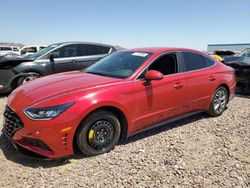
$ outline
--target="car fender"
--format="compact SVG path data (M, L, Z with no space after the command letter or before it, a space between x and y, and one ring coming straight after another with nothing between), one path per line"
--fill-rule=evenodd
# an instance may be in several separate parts
M11 87L15 87L15 85L16 81L22 77L30 76L36 74L34 75L39 75L39 76L42 74L32 71L31 72L23 73L18 74L13 77L10 81L9 84Z
M86 109L83 117L85 118L88 115L96 110L107 107L112 107L117 109L123 113L128 123L129 121L130 123L130 116L128 115L129 113L127 109L126 109L120 104L116 102L112 101L101 101L93 105L93 103Z
M34 62L24 62L13 68L13 69L17 74L31 72L40 73L38 74L44 75L44 74L46 71L46 66L43 66L38 62L32 61Z

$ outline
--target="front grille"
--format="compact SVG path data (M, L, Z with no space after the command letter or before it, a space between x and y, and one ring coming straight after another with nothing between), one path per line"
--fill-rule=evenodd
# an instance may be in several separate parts
M4 120L3 129L5 133L7 136L8 137L12 137L16 131L20 129L24 126L21 120L16 114L13 110L11 110L9 106L6 106L6 108L4 114Z

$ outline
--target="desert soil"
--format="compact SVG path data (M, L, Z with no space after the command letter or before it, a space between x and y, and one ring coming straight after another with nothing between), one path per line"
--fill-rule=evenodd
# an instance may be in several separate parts
M76 157L63 160L49 161L41 161L27 158L19 154L4 135L0 132L0 187L250 187L250 98L237 96L231 101L227 109L222 116L214 118L209 117L204 113L188 118L133 136L123 143L117 145L115 149L108 153L99 156L87 158L78 154ZM6 98L0 98L0 122L2 122L2 115L4 107L6 103ZM0 123L0 129L2 129L2 123Z

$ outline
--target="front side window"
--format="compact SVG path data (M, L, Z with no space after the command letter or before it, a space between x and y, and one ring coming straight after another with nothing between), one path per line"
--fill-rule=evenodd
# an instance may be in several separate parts
M152 55L151 53L142 52L126 51L122 51L120 52L116 52L102 59L96 63L85 70L85 72L89 73L118 78L126 78L130 76Z
M183 55L185 67L185 71L192 71L200 69L205 68L207 67L206 62L200 54L198 54L190 52L184 52L182 53Z
M250 57L250 49L246 49L240 53L239 56L246 57Z
M167 54L160 57L154 62L149 66L148 70L156 70L160 72L164 75L168 75L177 73L178 71L177 59L175 54Z
M250 57L250 49L247 49L245 52L245 57Z
M164 75L169 75L173 74L178 73L178 68L177 57L175 53L170 53L172 54L167 54L162 56L158 58L145 70L143 72L137 79L142 79L144 78L147 71L151 70L155 70L160 72Z
M51 52L56 55L57 58L66 58L80 56L78 52L78 50L77 45L73 44L71 45L67 45L57 49L55 51Z
M52 50L57 47L59 46L57 45L51 45L49 46L44 48L40 50L35 53L28 56L29 58L34 59L35 59L44 55L48 52Z

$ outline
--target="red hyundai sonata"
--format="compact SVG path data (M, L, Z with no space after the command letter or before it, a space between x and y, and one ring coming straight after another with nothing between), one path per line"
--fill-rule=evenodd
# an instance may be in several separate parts
M75 146L83 153L88 156L98 155L109 151L114 148L119 139L127 137L146 129L161 125L172 120L203 111L207 112L212 116L218 116L222 114L228 102L234 95L236 83L233 69L221 63L217 62L204 53L194 50L178 48L144 48L116 52L99 61L85 70L52 75L34 80L16 89L8 98L8 103L4 115L5 119L3 131L13 142L17 149L28 154L32 153L39 157L52 158L66 157L74 154Z

